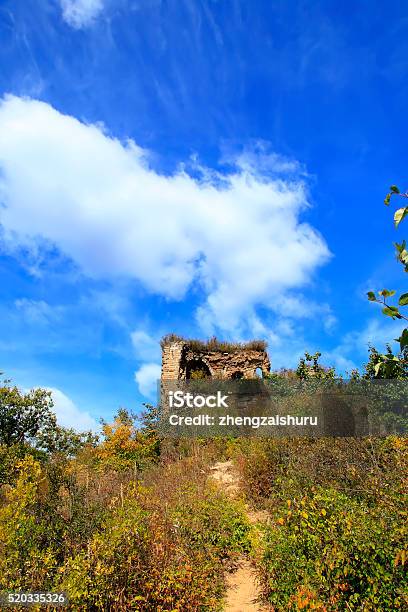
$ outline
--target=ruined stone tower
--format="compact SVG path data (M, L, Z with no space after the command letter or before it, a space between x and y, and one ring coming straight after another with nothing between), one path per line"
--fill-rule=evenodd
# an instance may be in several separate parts
M162 362L161 377L162 381L169 381L188 380L192 378L210 377L216 379L230 380L244 378L248 379L255 378L259 375L267 375L270 371L270 361L266 351L266 343L259 341L254 341L243 344L237 344L218 342L215 338L205 342L183 339L172 334L163 338L161 343L162 349Z

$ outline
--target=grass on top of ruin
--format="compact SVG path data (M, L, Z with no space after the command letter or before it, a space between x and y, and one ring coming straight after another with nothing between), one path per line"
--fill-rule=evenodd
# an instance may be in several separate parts
M265 351L267 347L267 342L263 340L254 340L242 343L238 342L219 341L215 336L206 341L204 341L197 339L187 339L181 336L174 334L168 334L163 337L160 344L162 348L165 346L174 342L183 342L186 346L192 350L203 351L208 351L233 352L241 350L246 350Z

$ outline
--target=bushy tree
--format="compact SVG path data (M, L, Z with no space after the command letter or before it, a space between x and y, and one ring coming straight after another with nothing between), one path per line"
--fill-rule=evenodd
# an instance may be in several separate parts
M102 443L96 448L96 455L101 464L116 470L137 469L141 469L151 462L156 460L160 451L159 440L156 438L155 431L151 429L153 422L145 412L142 418L142 429L138 429L135 424L136 416L124 408L120 408L115 416L113 423L109 424L102 420Z
M371 346L369 350L369 360L364 366L364 372L362 377L369 380L376 379L406 379L408 376L408 352L406 346L400 355L395 355L390 344L387 344L385 353L380 353L375 347Z
M296 372L297 377L302 380L314 379L325 380L329 379L330 380L334 379L336 374L334 368L328 368L323 366L319 363L319 359L322 353L318 352L312 355L305 351L305 357L301 357Z
M37 449L42 450L48 453L60 453L68 457L74 457L86 445L96 448L99 438L99 436L91 431L79 432L71 428L67 428L56 424L54 427L49 427L42 430L37 433L35 441L35 445Z
M31 441L41 432L45 434L56 427L56 416L52 411L53 403L50 392L43 389L33 389L25 393L15 386L11 386L9 381L6 379L0 387L0 444L7 446L11 446L17 444L25 444Z

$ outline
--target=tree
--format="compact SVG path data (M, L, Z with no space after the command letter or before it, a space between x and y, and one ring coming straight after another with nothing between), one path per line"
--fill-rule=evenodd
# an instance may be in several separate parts
M153 438L158 436L158 426L160 421L161 413L160 408L147 403L144 403L145 410L141 414L138 420L140 424L140 430L142 434L149 438Z
M15 444L23 444L31 442L37 434L44 433L56 428L56 416L52 411L53 403L50 392L43 389L34 389L24 393L15 386L10 386L10 381L5 380L0 388L0 444L7 446L11 446Z
M36 448L51 454L56 453L60 453L69 457L75 456L85 446L96 447L99 439L99 436L91 431L79 432L72 428L68 428L58 425L54 427L48 427L36 433L35 444Z
M325 380L333 380L335 377L335 372L334 368L326 368L318 362L321 355L320 351L312 355L305 351L305 357L300 358L299 364L296 373L297 377L302 380L314 379Z
M140 469L158 458L160 447L160 443L153 428L155 421L154 413L149 413L149 406L148 413L142 416L142 429L138 429L135 424L136 416L124 408L120 408L114 418L113 423L109 424L102 420L102 441L95 451L96 456L102 464L115 470Z
M407 374L408 354L408 329L404 328L400 336L397 340L400 345L400 353L395 356L389 345L387 345L387 351L384 355L379 353L374 349L370 349L369 373L375 378L406 378ZM396 290L381 289L378 293L378 298L372 290L367 293L368 300L383 305L382 311L384 315L392 318L393 320L398 319L408 321L408 317L400 309L408 305L408 293L404 293L398 297L398 305L393 305L389 303L389 299L395 295ZM406 241L404 240L400 243L394 243L397 259L403 266L406 273L408 272L408 252L406 249ZM386 206L389 206L393 196L401 197L408 200L408 192L401 193L396 185L392 185L389 192L386 196L384 202ZM397 209L394 215L394 224L397 229L401 222L408 214L408 206L404 206Z
M390 344L386 344L386 352L382 354L374 347L370 345L369 352L369 360L364 366L364 373L362 377L367 380L378 379L406 379L408 376L408 360L406 357L406 349L399 355L394 355Z

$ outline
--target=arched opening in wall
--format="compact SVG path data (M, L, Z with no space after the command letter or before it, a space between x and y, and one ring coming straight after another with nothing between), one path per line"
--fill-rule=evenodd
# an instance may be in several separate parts
M194 359L187 362L186 367L186 380L200 380L205 379L211 377L211 373L208 367L202 360L198 359Z
M236 371L232 373L231 378L233 380L239 380L243 378L244 376L243 372L241 371Z
M263 378L263 374L262 369L258 367L257 369L256 367L255 374L257 378L261 378L261 379Z

